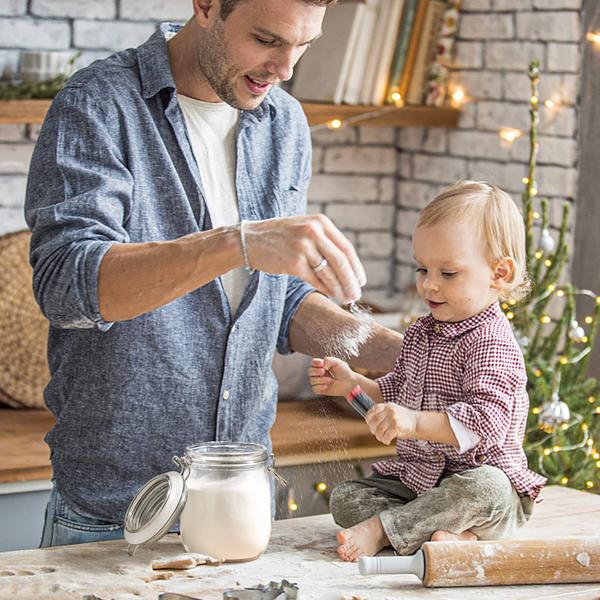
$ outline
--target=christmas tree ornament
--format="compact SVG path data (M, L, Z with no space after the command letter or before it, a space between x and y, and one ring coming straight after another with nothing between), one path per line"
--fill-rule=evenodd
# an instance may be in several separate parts
M570 339L575 342L580 342L585 336L585 330L578 324L577 320L572 320L570 325L569 334Z
M551 399L542 403L538 417L538 427L547 433L553 433L561 426L569 423L570 417L570 410L568 406L565 402L561 401L557 393L554 393Z
M551 235L548 229L544 228L541 233L541 236L539 242L539 248L547 254L552 253L556 246L554 238Z

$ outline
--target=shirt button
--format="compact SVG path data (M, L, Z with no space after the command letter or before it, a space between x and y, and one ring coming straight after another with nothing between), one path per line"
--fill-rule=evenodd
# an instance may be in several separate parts
M441 328L439 324L436 324L434 327L434 329L435 333L439 334L441 330Z
M229 390L225 390L223 393L223 399L228 400L230 396L230 392Z
M487 456L484 454L480 454L476 456L477 461L484 463L485 462L488 460Z

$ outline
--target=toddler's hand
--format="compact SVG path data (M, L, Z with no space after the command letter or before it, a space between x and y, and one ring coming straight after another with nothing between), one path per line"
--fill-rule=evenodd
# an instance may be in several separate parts
M393 403L383 403L375 406L368 412L365 419L371 431L377 440L387 445L395 438L402 439L414 439L416 435L417 421L417 412Z
M322 358L312 358L311 367L308 371L311 386L314 393L316 394L332 396L345 396L357 385L355 381L355 374L346 362L333 357Z

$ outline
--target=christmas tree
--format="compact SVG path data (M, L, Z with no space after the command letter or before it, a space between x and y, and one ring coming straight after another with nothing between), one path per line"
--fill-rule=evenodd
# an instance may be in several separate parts
M570 207L568 203L563 204L562 221L555 240L550 230L547 198L538 198L538 187L535 176L538 151L539 99L539 61L533 61L528 69L531 86L530 111L530 146L528 175L524 179L523 214L526 231L527 268L532 282L532 293L518 304L504 303L503 309L510 320L523 350L528 376L528 389L531 405L525 442L525 448L531 468L546 476L551 483L600 492L600 455L595 441L600 434L600 383L595 379L586 376L586 369L597 334L600 311L600 298L590 290L579 289L567 281L565 270L569 263L570 251L567 240L570 223ZM583 319L585 329L577 320L583 309L589 312Z

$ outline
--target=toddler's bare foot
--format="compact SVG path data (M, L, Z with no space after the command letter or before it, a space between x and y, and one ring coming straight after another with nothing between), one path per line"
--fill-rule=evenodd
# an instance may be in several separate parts
M479 538L474 533L469 530L463 532L459 534L454 534L450 532L442 530L438 530L431 535L431 541L475 541Z
M360 556L373 556L390 543L378 516L375 516L350 528L338 532L336 537L340 545L337 550L338 555L342 560L350 562L357 561Z

